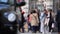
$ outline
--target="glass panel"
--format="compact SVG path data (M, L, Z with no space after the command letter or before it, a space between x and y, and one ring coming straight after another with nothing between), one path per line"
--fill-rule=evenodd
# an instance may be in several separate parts
M0 0L0 2L4 2L7 3L9 1L7 0Z
M9 0L9 4L14 4L14 0Z
M60 0L59 1L59 9L60 7Z
M10 4L8 5L14 4L14 0L0 0L0 4Z

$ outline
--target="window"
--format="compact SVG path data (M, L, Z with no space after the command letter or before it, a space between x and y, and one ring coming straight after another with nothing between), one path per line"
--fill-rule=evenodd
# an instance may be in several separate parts
M13 4L14 4L14 0L0 0L0 4L10 4L8 5Z
M56 8L59 9L60 9L60 0L56 0L58 1L55 1Z
M14 0L9 0L9 4L14 4Z
M58 7L60 8L60 0L59 0L58 4L59 6Z
M0 0L0 4L8 4L8 0Z
M7 3L9 1L7 0L0 0L0 2L4 2Z

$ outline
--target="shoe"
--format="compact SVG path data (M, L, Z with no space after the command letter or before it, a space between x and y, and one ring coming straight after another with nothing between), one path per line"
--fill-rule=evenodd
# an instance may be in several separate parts
M40 33L42 33L41 31Z

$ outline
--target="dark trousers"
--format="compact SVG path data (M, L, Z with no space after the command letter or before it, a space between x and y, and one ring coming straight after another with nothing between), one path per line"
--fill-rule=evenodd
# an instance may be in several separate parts
M18 28L20 32L20 29L22 29L24 33L23 27L24 23L23 25L22 21L18 20L19 27L18 25L19 28Z
M52 23L49 23L49 32L51 32L52 27Z
M39 27L38 29L39 26L31 26L31 29L33 33L37 33L35 32L39 30Z
M32 24L28 23L29 27L29 30L31 30L31 25Z
M57 27L58 25L58 32L60 32L60 22L56 22L58 23Z

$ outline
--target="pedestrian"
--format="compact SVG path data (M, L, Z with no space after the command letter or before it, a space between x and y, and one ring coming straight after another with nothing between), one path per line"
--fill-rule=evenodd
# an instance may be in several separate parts
M60 34L60 8L57 12L56 19L58 29L58 33Z
M29 23L30 17L29 18L30 14L28 14L27 18L28 16L28 23L29 31L31 31L31 26L30 21Z
M40 16L40 21L41 23L40 28L40 32L43 33L44 33L44 26L46 14L45 15L45 10L41 12L39 13L41 13Z
M38 29L39 25L39 22L38 15L35 10L32 10L30 16L28 17L30 17L29 21L31 25L31 29L33 33L37 33L35 32L39 31L39 27Z
M24 32L24 28L23 28L25 20L24 16L25 12L23 10L21 13L21 21L19 21L19 30L20 32Z
M47 9L44 9L45 13L45 17L44 26L44 34L49 34L47 33L49 30L49 26L48 25L49 21L49 17L48 19L49 15Z
M43 25L48 26L49 18L48 20L49 15L48 11L45 9L44 8L45 14L45 24Z
M48 9L50 15L49 19L50 17L49 23L48 27L49 25L49 32L51 32L52 28L52 24L54 23L54 19L52 15L52 9Z

